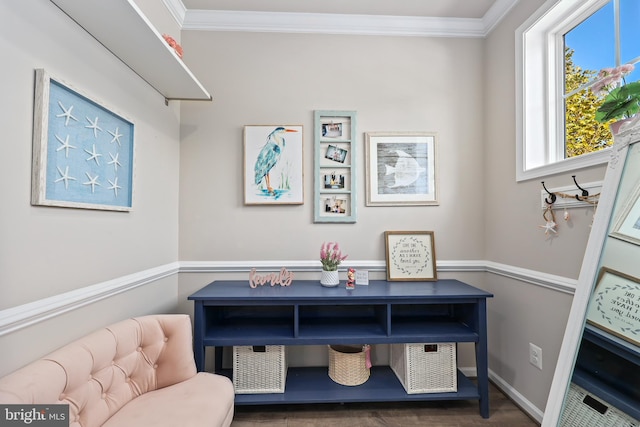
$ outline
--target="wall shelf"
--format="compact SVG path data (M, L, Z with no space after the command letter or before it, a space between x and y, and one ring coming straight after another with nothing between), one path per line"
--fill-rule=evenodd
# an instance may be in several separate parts
M141 11L132 0L50 0L74 21L164 97L166 101L173 100L212 100L211 96Z

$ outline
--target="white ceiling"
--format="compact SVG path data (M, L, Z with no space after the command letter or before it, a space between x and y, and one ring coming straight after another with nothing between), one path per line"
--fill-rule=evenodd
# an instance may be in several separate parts
M485 37L519 0L321 0L163 0L184 30L229 31L311 33L375 35L465 37Z

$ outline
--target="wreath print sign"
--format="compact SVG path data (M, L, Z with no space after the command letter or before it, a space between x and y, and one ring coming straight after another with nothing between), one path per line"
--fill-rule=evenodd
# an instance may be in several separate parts
M636 345L640 347L640 280L619 272L603 267L599 275L598 283L588 310L587 319L589 323Z
M387 231L385 232L387 263L387 280L392 281L410 281L437 280L434 245L433 232L428 231L422 232L399 232Z

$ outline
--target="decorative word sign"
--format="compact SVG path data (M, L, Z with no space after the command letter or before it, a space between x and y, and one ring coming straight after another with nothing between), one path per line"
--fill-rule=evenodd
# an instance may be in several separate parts
M624 339L636 345L640 345L640 282L635 278L604 267L600 274L599 282L590 305L587 317L588 322Z
M251 269L249 277L249 284L251 288L255 288L269 283L272 287L279 284L281 286L290 286L294 276L293 272L289 272L285 267L282 267L279 273L268 273L263 275L257 274L256 268Z

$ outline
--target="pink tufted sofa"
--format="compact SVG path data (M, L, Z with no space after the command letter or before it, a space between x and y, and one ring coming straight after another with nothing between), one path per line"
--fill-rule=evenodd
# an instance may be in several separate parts
M172 427L205 426L230 426L234 411L234 391L231 381L226 377L204 372L197 373L193 356L191 323L188 315L151 315L126 320L97 331L69 344L38 360L0 379L0 404L69 404L70 426L77 427L125 427L168 426Z

